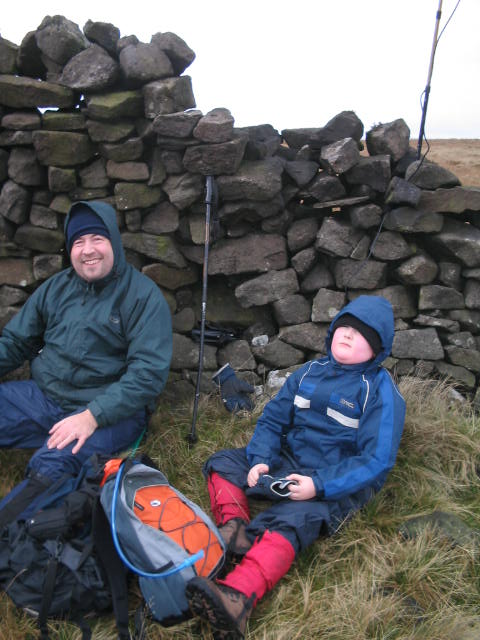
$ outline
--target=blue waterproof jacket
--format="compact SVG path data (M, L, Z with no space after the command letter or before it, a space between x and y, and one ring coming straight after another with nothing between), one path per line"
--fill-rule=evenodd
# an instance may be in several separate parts
M341 310L332 322L326 340L328 357L308 362L287 378L286 382L275 398L267 404L258 422L253 436L247 447L247 456L251 466L263 462L273 469L284 444L298 466L298 472L313 477L318 499L339 500L365 489L379 491L395 461L405 419L405 402L387 371L379 365L391 351L394 332L393 311L387 300L376 296L360 296ZM335 361L331 353L332 326L339 317L347 313L353 315L376 330L382 340L382 350L372 361L354 365L343 365Z
M6 326L0 339L0 376L16 368L26 360L30 360L32 377L44 393L66 411L73 412L88 408L97 420L99 426L112 425L151 405L164 386L168 375L172 350L171 313L159 288L147 277L139 272L126 261L117 224L115 210L108 204L96 201L80 203L90 207L103 221L109 231L114 257L114 266L104 279L88 282L80 278L72 268L65 269L44 282L29 298L22 309ZM76 203L66 218L65 229L74 208Z

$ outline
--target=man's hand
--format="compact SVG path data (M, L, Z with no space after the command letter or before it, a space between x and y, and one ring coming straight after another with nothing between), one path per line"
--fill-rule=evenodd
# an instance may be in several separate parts
M78 443L72 448L72 453L76 454L84 444L89 437L93 434L98 425L96 420L90 411L87 408L85 411L68 417L58 422L50 429L49 433L51 436L47 442L48 449L56 448L61 450L76 439Z
M287 480L294 480L298 484L293 484L288 487L291 493L289 497L292 500L307 500L316 497L316 491L313 480L310 476L299 475L294 473L287 476Z
M247 482L249 487L253 487L257 484L259 477L263 474L268 473L269 469L268 465L262 463L253 466L250 470L247 477Z

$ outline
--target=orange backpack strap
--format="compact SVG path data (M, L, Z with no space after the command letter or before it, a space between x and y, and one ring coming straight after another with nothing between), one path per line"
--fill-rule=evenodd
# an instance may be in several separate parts
M104 474L99 487L103 487L103 486L110 476L115 475L118 471L121 465L124 460L123 458L114 458L107 461L104 467Z

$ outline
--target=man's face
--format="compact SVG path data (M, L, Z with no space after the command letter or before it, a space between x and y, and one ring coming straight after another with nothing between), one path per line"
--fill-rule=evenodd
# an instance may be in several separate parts
M337 328L333 336L331 347L331 351L336 361L342 364L358 364L372 359L374 355L372 348L368 342L359 331L349 326L343 326Z
M112 246L110 240L103 236L95 234L85 234L76 239L71 247L70 257L72 265L77 274L83 279L89 282L101 279L108 275L113 268L114 260L114 256Z

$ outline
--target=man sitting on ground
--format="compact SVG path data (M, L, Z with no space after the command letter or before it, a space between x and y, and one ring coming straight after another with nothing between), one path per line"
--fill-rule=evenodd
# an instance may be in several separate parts
M65 223L66 243L72 266L51 277L32 294L20 312L6 325L0 338L0 375L4 375L30 360L32 380L7 382L0 385L0 447L37 448L29 463L26 480L14 490L15 502L11 493L0 505L0 525L16 517L33 496L64 474L75 475L82 464L94 453L111 455L127 448L139 438L146 427L148 410L164 386L168 375L172 351L171 315L168 305L158 287L126 261L114 208L102 201L77 202L72 206Z

